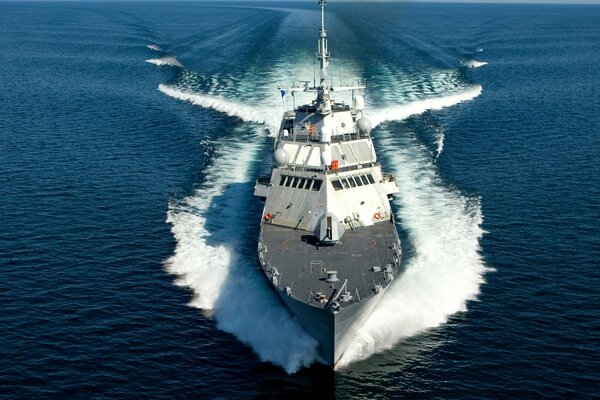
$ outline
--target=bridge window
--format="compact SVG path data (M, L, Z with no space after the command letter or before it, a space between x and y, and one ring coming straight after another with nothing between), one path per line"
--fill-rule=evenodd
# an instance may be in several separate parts
M282 175L280 178L280 186L290 187L299 189L319 191L322 185L322 180L310 178L300 177L296 176Z
M366 186L366 185L375 184L375 180L371 173L366 174L337 179L338 180L332 180L331 183L333 187L336 191L350 188Z

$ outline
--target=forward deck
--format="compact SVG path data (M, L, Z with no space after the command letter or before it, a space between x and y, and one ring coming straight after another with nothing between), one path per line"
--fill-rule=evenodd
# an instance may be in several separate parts
M345 291L352 295L346 297L346 303L352 303L366 299L388 285L392 278L386 270L393 268L395 272L400 260L400 251L397 232L393 221L385 221L368 227L345 231L340 242L332 246L323 246L318 244L315 236L311 232L265 223L262 228L262 249L260 256L265 271L276 268L278 275L276 286L287 291L289 295L299 300L317 307L327 307L333 298L337 298L337 292L348 279ZM328 271L337 271L338 282L332 284L325 281Z

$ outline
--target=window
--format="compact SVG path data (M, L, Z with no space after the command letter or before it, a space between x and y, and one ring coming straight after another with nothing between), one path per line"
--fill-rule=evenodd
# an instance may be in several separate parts
M332 180L331 183L333 187L336 191L346 189L363 186L375 183L375 180L371 173L366 175L362 175L351 177L341 178L336 180ZM308 189L308 186L304 189Z
M322 180L312 178L308 178L296 176L283 175L280 177L280 181L279 185L282 186L308 190L313 189L311 190L319 191L322 185ZM340 188L342 188L338 181Z

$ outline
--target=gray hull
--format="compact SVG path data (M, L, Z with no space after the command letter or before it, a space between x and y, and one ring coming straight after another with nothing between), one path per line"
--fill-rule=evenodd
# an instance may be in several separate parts
M319 344L319 352L327 365L335 366L347 349L358 330L364 323L382 297L385 290L384 288L377 294L362 302L353 304L334 314L331 310L312 306L288 296L283 290L275 289L287 307L299 321L302 326Z
M384 221L369 227L345 232L344 240L332 246L318 246L310 232L278 226L271 223L263 223L259 243L259 258L265 275L286 306L310 335L319 342L319 350L325 363L334 367L345 352L354 337L378 303L391 282L400 262L400 245L394 221ZM335 270L336 279L330 280L331 270Z

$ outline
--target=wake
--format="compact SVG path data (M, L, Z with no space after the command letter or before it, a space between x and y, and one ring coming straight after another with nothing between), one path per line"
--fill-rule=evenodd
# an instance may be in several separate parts
M150 44L146 46L147 48L155 51L160 52L164 51L161 47L155 44Z
M443 128L439 127L435 129L436 145L436 150L435 161L437 161L443 150L444 146L445 135L444 132Z
M163 84L160 84L158 89L165 94L174 98L192 103L192 104L224 113L230 116L236 117L244 121L263 124L274 134L277 128L277 123L273 115L266 110L261 112L257 107L250 106L215 95L202 94Z
M212 157L217 161L205 170L206 178L201 187L183 200L170 202L167 219L177 243L174 254L165 263L167 271L177 276L176 284L192 288L195 294L189 306L212 311L216 318L219 328L233 334L241 341L251 346L263 361L269 361L281 366L289 373L310 365L317 359L317 342L301 328L266 285L266 281L258 273L255 258L247 255L256 250L255 246L247 247L246 238L251 236L249 221L259 221L245 205L254 200L252 194L254 183L251 166L259 161L257 157L260 146L259 131L249 134L249 126L243 126L236 132L243 140L228 139L217 142L211 146L216 149ZM226 165L235 165L235 168L222 168Z
M183 68L183 66L175 57L171 56L165 56L160 58L154 59L150 59L146 60L146 62L159 66L170 66L174 67Z
M418 145L398 146L390 132L385 131L378 134L382 149L380 153L389 160L401 190L395 202L399 210L397 216L407 231L416 253L407 266L405 271L391 286L339 362L337 367L342 368L353 362L367 358L373 354L391 348L401 340L445 323L452 314L467 310L467 301L476 299L486 269L480 255L479 240L483 233L481 227L482 219L480 199L466 197L454 190L448 189L439 177L426 149Z
M488 63L484 61L470 60L463 60L462 63L465 66L469 68L478 68L487 65Z
M403 120L414 115L418 115L431 110L440 110L475 98L481 94L482 90L482 86L476 85L457 93L418 100L405 104L389 106L371 111L368 115L372 122L374 127L386 121L394 121Z
M223 113L250 123L235 128L228 139L222 138L210 144L217 150L210 156L219 162L206 168L203 185L190 196L170 203L167 218L177 243L174 254L165 263L166 269L177 277L176 284L192 288L195 294L189 305L206 310L212 310L220 329L233 333L238 339L252 347L261 359L277 364L292 373L319 360L316 341L302 329L268 286L256 264L255 243L248 243L256 212L246 206L253 203L253 167L260 164L268 145L260 145L264 131L255 125L262 125L275 135L279 122L281 102L276 93L269 99L240 99L224 78L214 77L199 80L183 70L184 84L158 85L161 92L176 99ZM466 310L467 302L476 298L486 269L479 254L479 240L483 233L480 227L482 220L480 200L466 197L444 185L428 152L414 140L408 144L403 143L381 123L400 120L432 110L439 110L476 98L482 91L481 86L457 86L453 78L442 78L426 88L432 92L420 97L410 94L404 104L385 106L366 111L366 115L379 127L375 133L384 155L397 178L401 191L395 202L399 209L398 216L415 247L415 253L404 273L392 285L338 364L339 369L390 348L403 339L446 322L451 315ZM442 129L437 134L437 156L443 149L444 133ZM202 86L203 93L190 89ZM225 170L221 165L237 165Z

